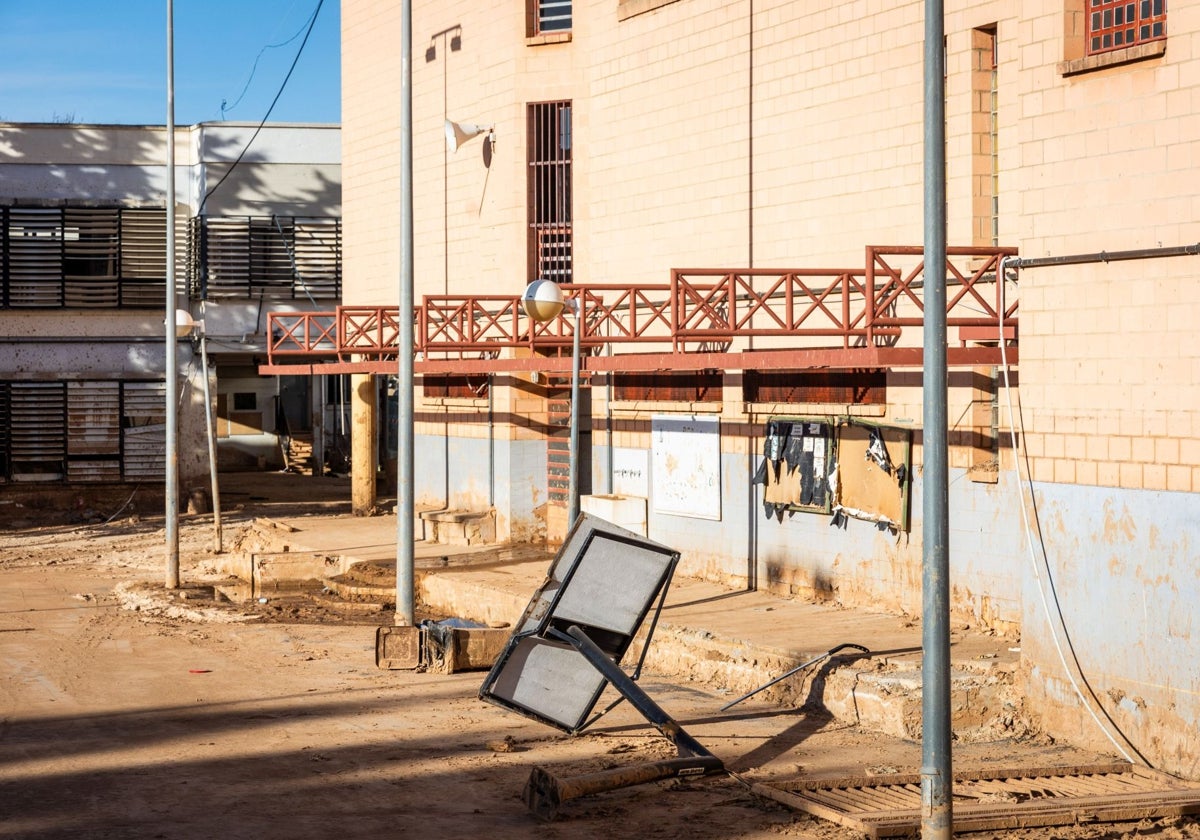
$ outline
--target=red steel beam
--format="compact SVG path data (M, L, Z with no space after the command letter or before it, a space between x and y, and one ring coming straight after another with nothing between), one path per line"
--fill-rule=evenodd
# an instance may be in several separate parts
M503 295L427 296L414 312L418 372L463 373L495 371L566 370L571 362L561 352L570 345L574 330L581 328L585 370L658 370L905 367L921 367L921 349L875 346L876 339L899 337L902 328L922 325L924 269L921 259L903 270L888 261L895 257L924 257L921 246L868 246L865 269L674 269L669 284L614 284L564 285L563 290L582 304L579 319L564 316L543 324L526 317L516 297ZM398 312L396 307L344 306L331 313L269 313L268 363L262 372L390 372L395 365ZM947 322L986 341L988 328L1015 336L1017 301L1010 300L1003 314L997 273L1002 258L1016 254L1013 248L949 247L945 272L957 291L949 301ZM736 338L755 336L804 339L823 338L833 347L733 352L709 349ZM997 347L949 347L948 363L954 366L1000 363ZM668 352L589 355L598 348L632 343L656 343L672 349ZM489 358L500 351L520 347L533 351L528 358ZM915 313L896 313L896 304L907 304ZM537 355L555 349L560 356Z
M587 356L581 359L581 370L593 373L707 370L845 369L886 368L921 368L923 363L923 348L882 348L804 349L766 351L627 354L616 356ZM521 358L472 358L423 360L413 363L417 374L450 374L461 375L518 372L570 373L571 357L534 356ZM395 360L374 359L351 362L330 362L311 364L269 364L258 367L262 375L295 375L363 373L392 374L398 372ZM998 347L948 347L947 362L949 367L998 366L1002 361ZM1006 358L1009 364L1016 364L1019 358L1018 347L1006 347Z

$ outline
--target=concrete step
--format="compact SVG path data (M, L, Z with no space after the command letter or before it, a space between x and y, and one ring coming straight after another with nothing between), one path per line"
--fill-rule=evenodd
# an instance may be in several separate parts
M427 542L434 542L445 545L470 546L496 543L495 511L443 510L421 511L419 515L425 524L424 536Z
M850 650L812 665L729 710L728 714L744 713L770 705L795 708L898 737L919 740L922 716L920 628L900 617L775 598L764 593L724 590L715 584L676 577L645 661L647 671L700 683L724 693L731 700L760 687L844 642L860 643L874 652L866 657ZM1030 730L1022 714L1022 699L1015 686L1016 655L1003 638L956 634L951 684L954 738L963 741L990 741L1026 735ZM448 568L419 576L419 599L435 612L463 617L493 626L517 621L546 572L547 563L525 562L494 569ZM640 654L643 634L626 655L624 665L630 669Z

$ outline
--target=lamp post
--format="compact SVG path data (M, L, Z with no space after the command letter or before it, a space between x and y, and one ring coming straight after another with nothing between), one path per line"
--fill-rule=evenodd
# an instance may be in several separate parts
M166 565L165 572L165 589L177 589L180 584L178 519L179 511L178 486L178 453L176 403L178 384L176 345L176 324L172 323L176 309L175 248L175 173L173 0L167 0L166 67L166 210L165 262L166 266L164 319L165 451L164 476Z
M569 464L568 493L568 532L579 516L579 478L578 471L579 449L579 390L581 353L580 342L583 326L579 298L564 299L561 288L555 281L540 279L528 284L522 296L522 305L525 312L533 320L544 323L558 317L566 308L573 313L574 319L568 460Z

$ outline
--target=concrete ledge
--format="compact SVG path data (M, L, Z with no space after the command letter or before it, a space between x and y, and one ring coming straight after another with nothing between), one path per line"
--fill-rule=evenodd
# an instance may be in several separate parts
M748 708L766 703L830 715L833 719L897 737L918 741L921 731L922 703L919 647L886 650L894 641L873 640L882 617L864 613L861 634L847 639L885 652L876 657L842 656L826 659L746 701ZM703 684L710 689L725 690L731 699L754 690L804 662L821 656L827 649L787 650L745 639L745 630L732 632L721 627L720 614L682 615L669 609L662 614L645 663L648 671ZM1014 663L1000 662L994 653L981 660L956 662L952 678L952 723L956 738L965 741L997 740L1028 733L1021 714L1021 699L1014 685ZM537 585L532 566L544 573L545 564L521 564L505 576L433 571L418 580L419 597L431 610L490 624L517 622ZM854 627L854 618L843 609L780 601L781 607L768 621L793 621L783 604L793 603L817 621L829 622L820 612L837 613L844 625ZM645 640L642 632L623 661L628 668L636 662ZM793 627L797 639L815 635L801 622ZM960 656L977 656L978 645L967 645ZM676 578L679 589L688 589L689 582Z

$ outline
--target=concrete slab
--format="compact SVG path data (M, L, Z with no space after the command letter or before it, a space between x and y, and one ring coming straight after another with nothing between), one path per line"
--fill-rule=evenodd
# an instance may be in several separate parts
M748 708L770 704L816 709L837 719L908 739L919 739L921 714L921 628L914 618L783 598L758 591L731 590L717 583L675 575L644 666L651 672L694 681L735 698L846 642L862 645L872 651L868 657L856 654L829 658L756 695L743 705ZM546 574L553 553L510 549L507 560L494 546L463 547L421 542L415 546L417 600L433 612L475 620L492 627L515 623ZM1018 657L1007 640L961 628L952 634L952 712L956 737L962 740L990 740L1024 733L1019 697L1012 683ZM288 537L292 550L337 555L348 569L356 563L370 563L377 578L381 567L394 569L396 532L394 517L306 517ZM642 653L637 641L624 662L630 667Z

